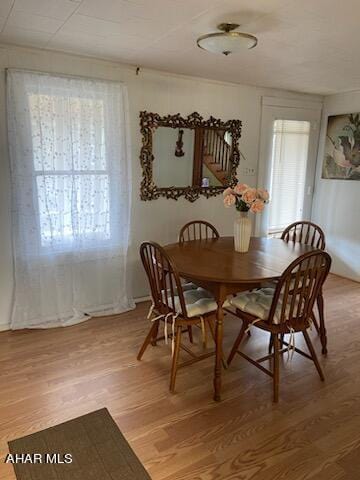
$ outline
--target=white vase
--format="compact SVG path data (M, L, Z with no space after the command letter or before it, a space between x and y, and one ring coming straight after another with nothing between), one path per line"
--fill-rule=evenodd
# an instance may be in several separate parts
M250 241L252 226L250 218L248 216L248 212L240 212L240 216L234 221L234 237L235 251L244 253L248 251Z

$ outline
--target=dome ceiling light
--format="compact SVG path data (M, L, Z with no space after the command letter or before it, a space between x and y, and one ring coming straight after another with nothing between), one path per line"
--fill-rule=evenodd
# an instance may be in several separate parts
M258 41L256 37L250 34L239 32L234 30L240 26L239 24L231 23L220 23L217 27L221 32L212 33L201 36L197 40L197 45L202 49L213 53L227 55L238 52L245 49L249 49L253 48L257 45Z

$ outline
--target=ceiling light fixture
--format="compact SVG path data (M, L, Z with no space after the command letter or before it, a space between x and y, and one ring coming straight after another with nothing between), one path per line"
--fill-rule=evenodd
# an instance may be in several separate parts
M220 53L226 56L232 53L235 53L244 49L245 48L249 49L253 48L257 45L258 41L256 37L250 34L239 32L234 30L240 26L239 24L231 23L220 23L217 27L221 32L212 33L201 36L197 40L197 44L200 48L208 51L212 53Z

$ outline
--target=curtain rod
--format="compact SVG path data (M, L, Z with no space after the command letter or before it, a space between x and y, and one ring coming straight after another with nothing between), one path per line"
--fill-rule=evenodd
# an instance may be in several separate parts
M96 77L89 77L82 75L77 75L49 72L38 70L30 69L16 68L6 67L5 70L6 73L11 71L16 72L21 72L30 73L47 76L47 75L70 79L70 78L77 79L99 81L107 83L113 83L125 85L123 81L112 80L104 79Z

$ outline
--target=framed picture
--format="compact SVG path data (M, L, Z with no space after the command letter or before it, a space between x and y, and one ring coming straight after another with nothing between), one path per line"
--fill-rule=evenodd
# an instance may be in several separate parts
M322 172L322 178L327 179L360 180L360 113L337 115L328 117L325 147Z

